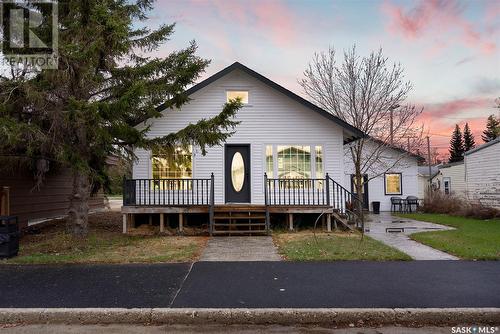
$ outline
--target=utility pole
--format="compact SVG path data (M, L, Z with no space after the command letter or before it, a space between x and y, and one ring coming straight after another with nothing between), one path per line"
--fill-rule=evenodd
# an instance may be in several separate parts
M432 174L431 161L430 144L430 140L429 136L425 137L427 138L428 161L429 175L429 191L433 190L432 189Z
M394 146L394 130L393 115L393 111L398 108L400 107L399 103L398 105L394 105L389 108L390 114L390 142L391 146Z

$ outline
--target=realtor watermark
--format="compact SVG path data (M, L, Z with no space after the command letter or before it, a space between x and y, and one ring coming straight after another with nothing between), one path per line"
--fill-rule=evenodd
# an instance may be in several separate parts
M42 69L57 69L58 63L58 12L57 1L47 0L32 0L28 1L10 0L0 0L0 26L1 38L0 51L1 57L0 59L1 65L27 67L34 67Z
M451 328L451 333L454 334L489 334L500 333L498 327L484 326L457 326Z

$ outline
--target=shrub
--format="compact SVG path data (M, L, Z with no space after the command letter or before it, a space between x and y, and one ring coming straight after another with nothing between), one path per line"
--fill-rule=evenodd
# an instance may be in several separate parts
M429 193L425 198L421 210L422 212L429 213L448 214L458 216L462 216L470 218L485 219L491 219L500 217L500 210L490 207L485 206L479 202L472 202L455 195L447 195L439 191Z
M463 199L459 197L451 195L447 195L439 191L435 191L427 194L424 200L423 206L421 208L423 212L428 213L453 214L461 210L461 209L465 204Z

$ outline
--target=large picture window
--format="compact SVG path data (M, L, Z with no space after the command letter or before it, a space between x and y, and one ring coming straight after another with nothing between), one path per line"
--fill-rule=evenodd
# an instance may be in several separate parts
M385 181L385 194L388 195L402 195L402 174L400 173L387 173L384 175Z
M188 149L177 148L172 151L167 150L163 151L153 152L152 159L152 175L154 179L183 179L192 178L192 147L186 148Z
M153 152L152 159L152 176L154 180L152 182L152 188L163 190L190 190L192 185L191 182L182 181L182 179L192 179L192 147L190 146L186 149L178 147L173 150L162 150ZM164 181L160 181L157 179L176 179L173 181L168 182Z
M266 145L265 150L265 170L269 178L290 179L299 179L324 178L323 153L323 147L318 145ZM307 183L290 183L298 187L305 186ZM315 186L322 186L323 181L319 182Z
M277 147L278 171L278 178L311 178L312 173L311 158L311 146L301 146L295 145L291 146L279 145Z

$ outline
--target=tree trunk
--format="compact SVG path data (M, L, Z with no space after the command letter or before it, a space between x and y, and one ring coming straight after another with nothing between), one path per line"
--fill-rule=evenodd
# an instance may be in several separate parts
M89 207L88 203L90 192L90 182L88 177L80 171L74 171L73 176L73 186L68 213L68 217L66 227L67 232L75 236L86 236L88 232L88 217Z
M364 220L363 203L364 199L363 192L364 184L363 186L364 179L362 173L361 175L361 170L360 163L355 163L355 181L356 195L359 200L354 203L353 202L353 206L357 209L355 209L361 221L362 234L363 232L364 234Z

